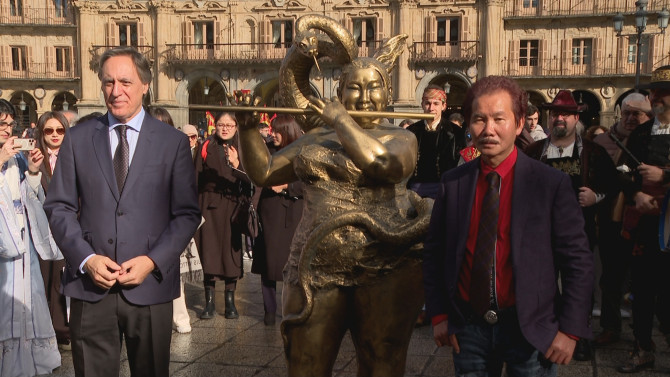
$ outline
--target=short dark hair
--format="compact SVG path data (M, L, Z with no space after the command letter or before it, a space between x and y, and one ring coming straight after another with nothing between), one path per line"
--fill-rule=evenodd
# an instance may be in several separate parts
M458 123L462 125L464 123L465 119L462 114L458 113L454 113L449 116L448 120L452 122L457 121Z
M267 123L261 122L260 124L259 122L258 128L261 129L270 128L270 127Z
M300 127L293 117L289 115L285 114L279 114L272 122L272 127L275 133L279 133L282 137L281 143L278 147L280 149L291 143L301 136L303 133Z
M14 106L8 100L4 99L0 99L0 115L8 115L12 117L12 118L16 118L16 110Z
M170 126L174 127L174 123L172 118L170 114L165 108L157 106L151 106L149 109L149 114L160 121L170 125Z
M147 58L133 47L123 46L121 47L116 47L105 51L100 58L98 74L98 78L102 81L102 70L103 66L108 59L115 56L126 56L130 57L134 64L142 83L145 84L149 84L152 79L151 66Z
M484 95L491 94L497 91L504 91L508 93L512 101L512 110L515 116L515 121L518 122L522 119L525 119L528 103L528 94L519 86L517 82L507 77L501 76L488 76L477 81L473 86L469 88L466 94L463 107L465 118L470 121L472 114L472 104L475 99Z
M80 124L90 120L98 118L104 115L103 113L99 112L94 112L81 116L77 123L78 124Z
M539 113L539 108L532 104L529 104L527 109L526 112L526 116L531 116L536 113Z

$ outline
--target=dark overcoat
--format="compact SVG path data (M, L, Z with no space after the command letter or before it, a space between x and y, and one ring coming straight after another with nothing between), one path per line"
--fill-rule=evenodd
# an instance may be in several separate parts
M283 281L283 270L288 258L291 244L296 228L302 217L303 207L303 183L298 181L289 184L284 194L275 193L271 188L263 188L261 195L258 209L263 231L257 240L254 250L254 257L251 272L260 274L266 279L277 281Z
M232 279L241 278L243 274L242 261L242 239L240 230L231 226L231 217L239 199L243 195L249 195L252 186L247 176L242 169L235 169L227 164L224 149L220 140L215 137L209 137L209 142L201 147L207 151L205 159L201 150L198 154L195 163L198 188L198 198L201 211L205 221L195 235L196 246L199 252L204 273L221 278ZM233 146L238 147L234 137Z

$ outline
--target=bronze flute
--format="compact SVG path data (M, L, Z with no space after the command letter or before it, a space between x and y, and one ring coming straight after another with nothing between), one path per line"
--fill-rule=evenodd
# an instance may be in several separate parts
M198 105L189 105L189 109L196 110L215 110L227 112L248 112L271 113L302 115L313 115L317 113L314 110L308 109L273 107L235 106ZM430 120L434 119L434 115L432 114L409 112L394 112L372 111L352 111L348 110L347 112L353 117L369 117L386 118L403 119L407 118L412 119L423 119Z

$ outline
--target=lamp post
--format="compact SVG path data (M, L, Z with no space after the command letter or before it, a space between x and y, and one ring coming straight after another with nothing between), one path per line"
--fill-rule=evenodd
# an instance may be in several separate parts
M635 18L636 34L636 59L635 90L638 91L641 67L641 51L642 37L643 33L646 29L648 17L654 14L647 11L648 0L639 0L635 3L637 11L634 14ZM668 12L667 8L663 8L657 15L658 26L660 30L658 33L649 33L652 34L660 34L664 32L668 25L668 20L670 17L670 12ZM617 13L614 17L614 29L617 33L617 36L622 36L621 32L622 32L625 18L622 13Z

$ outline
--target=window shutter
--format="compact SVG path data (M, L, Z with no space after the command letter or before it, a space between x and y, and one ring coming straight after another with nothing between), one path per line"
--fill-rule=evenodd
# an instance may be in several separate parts
M592 58L591 67L591 74L601 74L605 66L604 62L603 53L603 38L594 38L593 41L594 48L594 53Z
M647 65L646 73L651 73L654 68L654 63L661 60L663 57L662 46L662 42L660 39L660 35L649 35L649 43Z
M426 42L430 42L432 43L437 42L437 22L435 17L433 16L429 16L427 17L426 18L426 25L425 40Z
M626 72L627 56L627 44L628 38L619 37L617 40L617 53L616 60L617 68L615 73L622 74Z
M215 45L218 45L222 43L221 38L221 24L219 20L215 20L214 23L214 41ZM215 46L215 50L219 48L219 46Z
M570 46L569 44L570 40L564 39L562 40L561 41L561 63L560 63L562 74L565 75L567 74L571 63L570 58L571 60L571 53Z
M29 72L33 72L35 69L33 62L33 55L32 46L24 46L26 55L25 57L26 63L26 70Z
M140 21L138 23L138 46L143 46L147 45L145 37L144 28L144 22Z
M109 46L117 46L117 32L118 32L116 23L114 22L108 22L106 26L106 45Z
M378 17L377 20L376 40L378 41L382 41L383 40L385 36L383 24L383 20L385 20L381 17Z
M10 47L5 45L1 46L0 47L0 71L7 72L11 71L11 56Z
M551 67L548 54L548 44L546 40L542 39L543 40L539 40L539 47L538 60L539 58L538 67L541 75L545 75L549 72L546 71Z
M48 72L55 72L57 69L55 62L54 55L55 57L55 47L49 46L45 46L45 71Z
M519 54L520 42L517 40L511 40L509 43L509 74L512 75L518 74L519 70L519 58L520 52Z
M460 20L462 24L461 27L461 32L460 41L470 41L469 25L468 21L469 19L467 15L463 15ZM461 48L463 49L467 47L462 45Z

